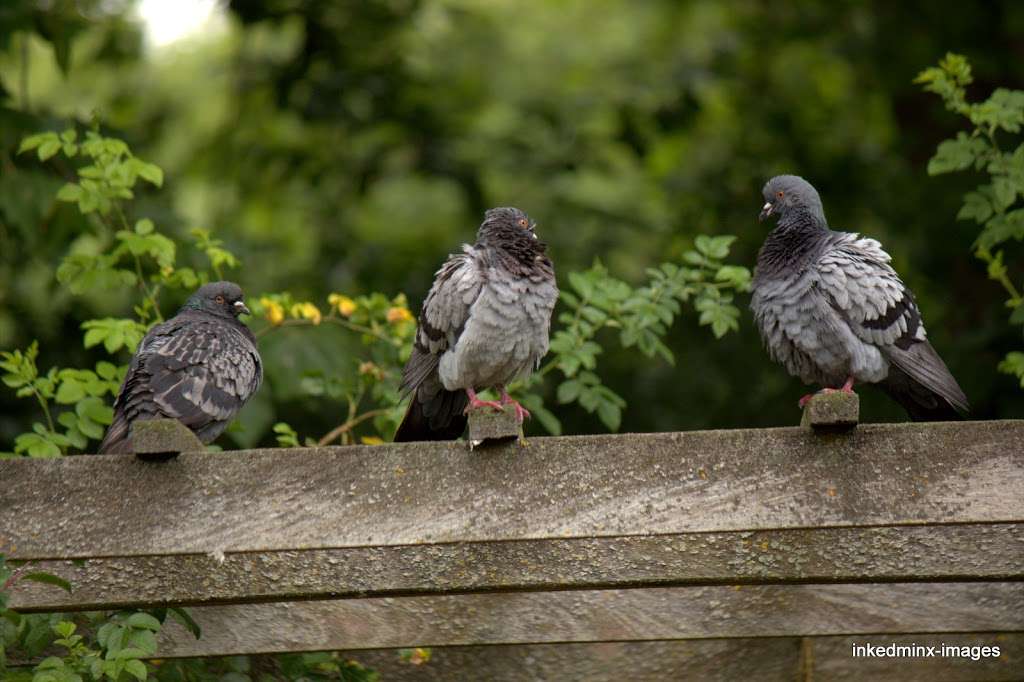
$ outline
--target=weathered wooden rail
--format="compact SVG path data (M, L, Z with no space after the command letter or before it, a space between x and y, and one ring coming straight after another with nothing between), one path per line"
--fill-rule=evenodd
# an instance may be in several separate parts
M46 584L18 583L10 606L25 611L79 610L147 605L188 605L205 632L199 641L170 626L162 633L161 656L183 656L332 649L373 650L413 646L442 646L424 679L471 664L480 670L514 665L521 675L487 679L533 679L523 671L536 663L538 680L563 663L575 670L627 670L670 670L706 671L700 679L737 679L741 663L723 661L741 650L760 651L764 679L886 679L879 662L852 658L850 642L890 643L913 633L919 641L1002 643L1003 655L990 661L884 661L909 679L943 680L937 669L963 670L951 679L1018 679L1024 676L1024 428L1024 421L862 425L850 433L820 435L802 428L548 438L475 450L454 443L183 454L163 464L111 456L0 461L0 549L13 559L31 559L74 583L72 595Z

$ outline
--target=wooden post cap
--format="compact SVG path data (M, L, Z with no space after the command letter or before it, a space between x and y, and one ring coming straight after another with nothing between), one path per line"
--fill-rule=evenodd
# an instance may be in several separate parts
M470 411L468 417L468 432L467 437L472 449L486 442L495 441L503 441L511 439L520 439L522 432L521 425L517 420L514 405L508 405L501 412L491 408L480 408Z
M173 419L139 420L131 425L131 440L136 457L145 461L165 461L175 457L182 452L204 452L205 447L192 431L179 421Z
M801 426L809 427L816 431L828 432L845 431L853 429L859 423L859 396L853 392L837 391L817 393L805 404L801 421Z

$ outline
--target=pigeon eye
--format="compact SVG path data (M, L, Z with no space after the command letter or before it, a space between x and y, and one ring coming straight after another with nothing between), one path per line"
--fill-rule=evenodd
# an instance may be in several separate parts
M224 304L225 300L223 296L219 295L215 297L215 301L219 304Z
M519 218L518 223L521 227L525 228L529 227L529 221L525 218Z
M784 196L784 192L782 191L778 191L776 194L777 198L781 198L780 199Z

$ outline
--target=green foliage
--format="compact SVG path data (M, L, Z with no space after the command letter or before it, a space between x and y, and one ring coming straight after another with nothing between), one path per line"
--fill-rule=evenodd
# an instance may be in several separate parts
M569 310L558 315L559 328L553 332L550 349L552 357L526 385L530 387L555 368L564 376L555 393L559 404L577 403L589 413L595 413L608 430L617 431L627 402L603 383L595 372L598 357L604 350L597 337L603 329L615 330L621 347L636 348L647 358L658 356L673 365L675 357L663 340L675 319L682 311L682 304L691 303L699 315L699 324L709 326L717 339L738 328L739 309L733 303L733 294L749 290L751 275L747 268L723 263L736 237L699 235L695 241L695 249L683 253L683 264L667 263L647 270L650 281L637 289L610 275L602 263L596 263L587 271L567 274L571 291L561 290L560 299ZM560 421L543 407L539 395L524 399L524 405L534 413L549 432L557 436L561 431Z
M129 230L125 201L134 198L133 188L140 178L160 187L164 178L160 168L135 157L125 142L90 131L79 146L74 128L59 133L45 132L23 139L19 152L34 150L43 162L61 153L70 160L81 154L92 162L76 169L78 182L67 183L57 192L57 200L74 202L84 218L100 216L88 224L94 229L94 244L106 242L108 248L67 254L56 270L57 279L74 294L93 293L126 287L137 288L141 301L134 309L135 318L102 318L83 321L83 347L89 349L101 347L110 356L134 352L150 326L163 319L159 305L161 291L178 289L187 292L210 277L208 272L176 266L178 248L174 240L158 231L150 218L139 218ZM94 369L52 368L42 375L37 368L38 342L33 340L26 351L0 352L3 383L16 390L17 397L35 397L46 421L34 423L31 431L15 437L14 453L35 457L57 457L72 450L85 451L91 441L100 441L114 414L105 398L115 396L127 367L101 359ZM196 230L194 247L216 268L238 265L237 259L205 230Z
M942 142L927 166L930 175L970 169L986 173L989 180L964 196L957 220L974 220L982 227L974 244L975 255L986 263L989 277L1002 285L1007 294L1006 306L1011 310L1009 317L1011 324L1024 326L1024 299L1011 271L1004 261L1004 247L1007 242L1024 240L1024 205L1017 199L1024 196L1024 141L1006 136L1019 134L1024 123L1024 91L997 88L984 102L969 102L966 97L966 87L973 82L971 68L965 56L949 53L937 66L926 69L915 80L927 90L939 94L948 109L967 118L972 127L969 132L959 131L955 139ZM999 371L1016 376L1024 388L1024 354L1014 351L998 364Z
M44 375L40 375L36 363L38 355L38 344L34 342L24 351L0 352L0 367L3 384L16 389L17 397L35 397L42 410L47 424L33 423L32 432L19 435L15 440L15 453L35 457L55 457L65 453L69 447L84 449L89 439L102 439L104 427L112 422L112 409L103 402L103 396L116 394L123 370L106 361L97 362L95 370L60 369L52 368ZM69 406L73 409L57 413L56 424L53 417L59 406ZM58 423L64 431L56 430Z

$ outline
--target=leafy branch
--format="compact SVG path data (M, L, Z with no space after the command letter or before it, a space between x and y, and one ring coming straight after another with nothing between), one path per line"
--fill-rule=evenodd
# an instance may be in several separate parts
M594 413L609 430L618 430L626 401L602 383L596 371L597 358L604 350L597 336L605 329L617 331L619 343L625 348L636 348L649 359L658 356L673 365L675 358L663 340L685 304L692 304L701 326L709 326L717 339L738 328L739 310L733 303L734 293L749 290L751 276L747 268L724 263L735 237L701 235L695 239L695 248L683 253L683 264L668 263L646 270L650 281L636 288L612 276L602 264L596 263L586 271L568 273L571 291L563 290L559 297L565 309L556 320L561 326L553 334L550 346L551 358L531 377L512 390L530 391L556 369L563 375L555 393L559 404L577 403L589 413ZM521 400L549 432L555 435L561 434L561 424L551 412L545 409L539 394L528 394Z
M987 264L988 277L1002 286L1007 295L1006 305L1010 310L1009 323L1024 326L1024 302L1020 287L1015 285L1004 259L1003 245L1012 240L1020 242L1024 237L1024 208L1017 199L1024 196L1024 142L1006 140L1007 135L1019 135L1024 124L1024 91L997 88L986 100L974 103L967 100L965 88L973 82L970 64L965 57L949 52L936 67L925 69L915 80L928 91L938 94L943 100L947 109L967 118L971 126L970 132L960 131L955 138L941 142L927 167L929 175L972 169L985 172L990 180L965 194L957 219L975 221L982 227L973 245L975 256ZM1024 353L1016 351L1009 353L998 365L999 371L1016 376L1024 388Z

